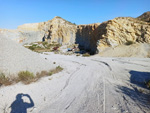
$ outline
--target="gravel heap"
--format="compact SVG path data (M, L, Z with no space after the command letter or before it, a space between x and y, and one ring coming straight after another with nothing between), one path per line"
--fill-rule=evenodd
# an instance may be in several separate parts
M50 70L55 68L54 64L52 62L48 61L40 56L38 53L32 52L32 51L27 49L20 45L10 39L6 38L5 37L1 35L0 38L0 72L2 72L6 74L7 75L12 75L16 76L19 71L23 71L27 70L34 73L35 74L36 72L40 72L44 70Z

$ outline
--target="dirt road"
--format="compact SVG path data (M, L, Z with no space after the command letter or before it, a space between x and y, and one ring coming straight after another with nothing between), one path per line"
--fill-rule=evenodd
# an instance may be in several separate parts
M16 99L16 95L22 93L30 95L34 103L34 107L27 109L28 113L32 112L33 113L150 113L150 101L149 90L145 88L144 82L148 79L150 79L150 59L126 58L104 58L95 56L89 57L84 57L57 55L49 53L51 55L40 55L43 57L54 62L64 68L63 71L50 77L46 77L35 83L28 85L24 85L20 83L11 86L5 87L0 87L0 100L1 104L0 108L0 112L4 111L4 107L6 112L10 112L12 109L10 106L12 102ZM23 100L29 103L29 99L25 98Z

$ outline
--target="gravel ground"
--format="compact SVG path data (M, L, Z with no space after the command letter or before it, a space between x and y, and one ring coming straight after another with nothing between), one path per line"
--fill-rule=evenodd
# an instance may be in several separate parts
M128 45L121 45L114 48L108 48L105 50L99 53L100 56L107 57L135 57L142 58L146 58L150 57L150 44L144 43L137 43L139 44L134 44L130 45L126 46Z
M6 74L7 75L15 75L20 71L27 70L34 73L39 72L43 70L47 70L54 69L55 67L55 66L51 61L47 61L47 60L41 57L40 56L39 54L31 51L16 43L16 42L4 37L1 34L0 39L0 71Z
M146 58L103 58L95 56L89 57L84 57L72 55L68 56L51 53L47 53L47 55L41 54L42 57L54 62L64 68L62 72L46 77L42 78L38 81L34 83L28 85L24 85L20 83L5 87L0 87L0 113L9 113L12 111L16 111L15 113L18 111L22 112L27 109L27 113L149 113L150 109L149 96L148 89L144 87L144 81L150 79L150 59ZM19 95L22 95L22 97L18 98Z

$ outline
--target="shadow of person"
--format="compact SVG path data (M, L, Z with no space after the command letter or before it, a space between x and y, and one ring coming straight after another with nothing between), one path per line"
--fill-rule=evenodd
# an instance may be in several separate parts
M9 113L27 113L27 109L33 107L34 105L34 103L30 96L27 94L17 94L16 99L11 105L10 108L11 106L11 112ZM27 97L29 99L30 103L24 102L22 98L23 96Z

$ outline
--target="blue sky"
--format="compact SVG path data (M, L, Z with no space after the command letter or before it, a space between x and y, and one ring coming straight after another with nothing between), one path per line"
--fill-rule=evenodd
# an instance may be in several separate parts
M128 16L132 17L136 17L147 11L150 11L150 0L0 0L0 28L15 29L16 29L18 25L21 25L25 23L34 23L46 21L51 19L55 17L55 16L59 16L73 23L80 24L87 24L101 22L105 21L118 17L124 16L124 17Z

